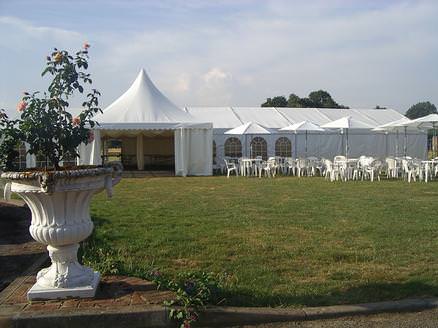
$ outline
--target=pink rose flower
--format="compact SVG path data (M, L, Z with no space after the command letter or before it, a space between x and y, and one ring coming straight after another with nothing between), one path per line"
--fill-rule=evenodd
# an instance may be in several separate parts
M17 110L18 112L22 112L26 109L27 105L27 103L25 101L21 100L17 105Z
M77 126L79 125L81 121L80 117L77 116L73 118L72 121L73 126Z
M89 130L88 135L88 141L89 143L93 142L95 138L94 133L93 131Z
M54 56L53 57L53 58L55 62L59 62L61 61L63 57L62 53L58 52L56 52Z
M91 46L86 42L83 44L83 48L86 50Z

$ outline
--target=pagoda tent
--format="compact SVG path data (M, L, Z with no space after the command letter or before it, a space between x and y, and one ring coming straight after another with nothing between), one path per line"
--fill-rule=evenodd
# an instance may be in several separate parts
M133 167L138 170L142 170L151 165L158 165L164 161L174 165L175 175L212 175L212 123L197 121L188 113L171 102L166 96L161 93L142 69L136 79L128 90L93 119L100 124L93 130L95 138L93 142L87 145L81 145L79 151L79 164L101 164L105 155L105 142L118 140L122 143L121 152L122 162L126 168Z

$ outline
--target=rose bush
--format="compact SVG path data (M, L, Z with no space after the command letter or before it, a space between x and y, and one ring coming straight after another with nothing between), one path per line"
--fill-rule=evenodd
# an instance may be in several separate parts
M88 144L94 140L94 135L91 129L98 123L91 119L97 112L102 112L99 106L99 91L92 89L87 92L85 100L82 104L83 109L81 113L74 117L68 112L69 100L75 93L84 94L86 84L92 85L91 75L85 72L88 68L88 54L89 44L85 43L81 49L72 56L67 51L55 49L47 59L46 66L41 76L51 75L51 81L47 91L42 94L38 92L29 93L24 91L22 98L17 105L17 110L20 114L19 119L10 119L2 108L0 112L0 168L4 170L14 170L13 164L18 155L17 148L24 143L28 145L27 153L44 158L55 170L60 169L60 162L67 158L78 157L77 147L82 143Z

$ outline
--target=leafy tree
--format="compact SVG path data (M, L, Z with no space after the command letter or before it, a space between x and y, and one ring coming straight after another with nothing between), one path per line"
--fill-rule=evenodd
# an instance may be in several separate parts
M428 114L437 113L437 109L435 105L428 101L426 102L420 102L414 105L409 108L405 115L410 119L414 119L428 115Z
M287 107L288 105L286 98L283 96L278 96L271 98L267 98L266 102L261 105L261 107Z
M307 108L348 108L348 107L341 105L334 101L330 94L327 91L321 90L311 92L307 98L301 98L292 92L287 100L284 96L279 96L272 98L268 98L266 102L261 105L261 107L284 107Z
M290 93L287 103L288 107L293 107L298 108L303 107L300 97L292 93L291 95Z
M323 108L346 108L345 106L341 105L340 105L332 99L331 95L326 91L322 90L317 90L319 91L314 91L310 93L308 97L311 101L313 103L314 107Z
M376 105L374 109L387 109L387 107Z

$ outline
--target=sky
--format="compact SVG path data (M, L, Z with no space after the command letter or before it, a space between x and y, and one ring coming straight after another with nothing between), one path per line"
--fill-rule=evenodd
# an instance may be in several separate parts
M15 115L15 109L23 91L46 90L49 80L41 77L46 57L54 47L71 51L79 50L85 41L91 45L89 71L92 75L94 87L102 92L101 103L103 108L113 102L131 85L141 68L145 69L158 88L179 106L258 106L269 97L294 93L301 97L307 96L312 90L327 90L337 102L355 108L371 108L377 105L393 108L403 113L412 105L421 101L430 101L438 106L438 1L352 0L309 0L305 1L283 0L198 0L123 1L119 0L97 1L43 1L0 0L0 108L5 108L9 114ZM82 99L73 99L72 106L77 106Z

